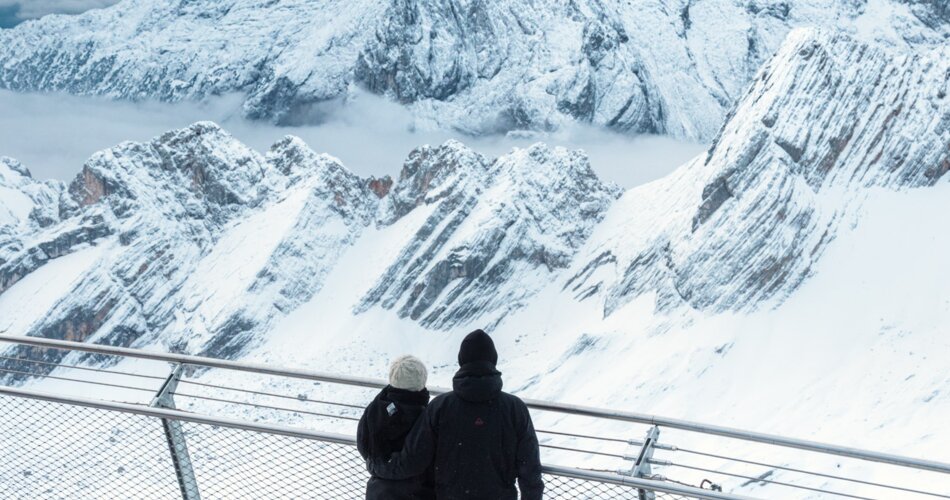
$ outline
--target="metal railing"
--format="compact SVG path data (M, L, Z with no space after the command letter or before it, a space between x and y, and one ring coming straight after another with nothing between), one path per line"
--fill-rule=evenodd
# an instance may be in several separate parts
M0 387L0 422L2 449L0 469L6 472L0 486L4 498L186 498L361 498L368 478L352 437L191 413L170 409L79 398L9 387ZM549 498L636 498L641 488L663 495L716 500L742 500L748 498L653 480L559 466L544 466ZM166 453L167 421L178 424L190 451L170 443L172 453ZM188 453L189 472L183 473L179 458Z
M266 366L259 364L29 337L0 336L0 341L25 346L173 363L172 374L162 377L74 363L30 359L30 350L0 356L0 360L16 360L0 367L0 373L22 378L31 376L138 391L154 395L149 406L63 396L0 385L0 444L0 498L77 498L90 497L88 490L134 482L146 498L361 498L366 478L364 466L349 436L174 409L176 397L350 423L357 419L363 405L185 379L183 367L209 368L371 389L386 385L380 380ZM688 432L705 438L717 437L791 450L803 450L824 457L835 456L936 474L945 480L950 464L656 416L535 400L524 400L534 412L554 414L559 418L582 417L598 421L648 425L644 439L599 435L563 427L538 427L544 452L585 458L581 465L606 460L621 466L607 470L576 467L577 457L570 460L572 466L545 464L546 498L727 499L749 498L724 492L724 488L705 479L711 477L724 484L732 480L734 489L753 486L770 498L795 492L815 498L932 498L950 498L950 488L931 488L928 483L898 484L759 459L733 456L689 446L679 447L660 440L660 430ZM29 443L31 438L45 435L36 428L38 421L50 426L85 418L92 419L87 428L95 432L70 437L69 458L48 449L49 455L9 452L10 448L44 450L43 443ZM110 472L84 460L71 476L69 463L85 455L111 458L151 464L145 469L125 465ZM154 388L100 380L80 379L49 371L56 368L112 377L127 376L154 384ZM156 470L175 470L171 478L174 495L148 496L151 492L166 493L168 477L148 476ZM655 473L656 468L681 471L676 479ZM47 435L61 435L77 428L71 425ZM97 436L110 439L78 445ZM679 455L701 460L683 463ZM860 494L846 488L850 485L862 488ZM35 362L38 372L26 368ZM437 395L446 389L429 389ZM320 412L305 404L321 406ZM280 492L277 496L257 493ZM276 471L266 472L272 463Z

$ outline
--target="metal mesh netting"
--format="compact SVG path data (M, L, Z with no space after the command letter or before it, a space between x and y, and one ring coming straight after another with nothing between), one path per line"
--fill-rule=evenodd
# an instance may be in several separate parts
M202 499L265 498L298 499L354 499L363 498L368 475L365 470L365 464L354 446L197 424L184 423L184 430Z
M181 499L178 481L161 420L157 418L0 395L0 499ZM354 446L216 426L183 422L182 429L202 500L227 499L362 499L367 478L363 461ZM546 499L638 499L637 490L629 487L545 474ZM656 498L666 500L683 498L657 493Z
M180 491L160 419L148 417L6 396L0 396L0 498L21 500L48 499L156 499L180 497Z
M638 490L618 485L602 483L559 476L545 475L545 498L552 498L575 499L582 500L607 499L638 500Z
M545 498L585 500L604 499L639 500L638 489L619 485L546 474L544 478L545 484ZM655 500L688 500L687 497L660 492L653 492Z

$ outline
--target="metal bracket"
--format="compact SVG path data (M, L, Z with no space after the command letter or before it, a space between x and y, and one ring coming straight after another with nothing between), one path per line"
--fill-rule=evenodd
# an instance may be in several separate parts
M639 454L635 462L631 473L634 477L645 478L650 478L652 475L652 469L651 464L654 451L659 435L660 431L658 426L654 426L648 430ZM655 500L655 492L639 489L638 494L639 500Z
M187 446L186 439L181 427L181 422L163 418L162 422L167 442L178 481L183 500L200 500L200 494ZM170 409L176 409L174 401L174 393L181 378L184 365L176 364L170 375L166 379L150 404L151 407Z

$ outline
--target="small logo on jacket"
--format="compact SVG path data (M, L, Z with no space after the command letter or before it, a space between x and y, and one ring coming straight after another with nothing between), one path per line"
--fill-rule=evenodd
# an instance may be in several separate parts
M477 427L481 427L485 425L485 421L482 418L478 417L477 417L474 423L475 426Z
M387 413L391 416L396 413L397 409L396 405L395 404L391 402L386 408Z

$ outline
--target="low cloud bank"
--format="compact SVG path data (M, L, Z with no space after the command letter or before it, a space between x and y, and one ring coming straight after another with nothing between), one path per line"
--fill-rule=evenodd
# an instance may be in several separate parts
M238 95L216 98L204 103L119 102L98 98L51 94L28 94L0 91L0 155L17 158L39 178L72 179L90 155L126 140L146 141L168 130L183 127L200 120L213 120L250 147L263 152L284 135L292 134L303 138L315 151L328 153L341 159L348 168L361 175L397 175L409 151L423 144L439 144L453 137L485 155L495 156L538 142L587 151L594 169L604 179L629 188L656 179L705 150L704 145L656 136L630 137L582 126L552 134L539 134L528 137L495 136L474 138L450 131L417 131L409 113L399 105L370 94L358 93L345 104L330 104L319 110L322 123L318 125L282 127L246 120L240 114L241 99Z
M26 20L38 18L48 14L78 14L90 9L108 7L118 2L120 0L0 0L0 28L12 27Z

